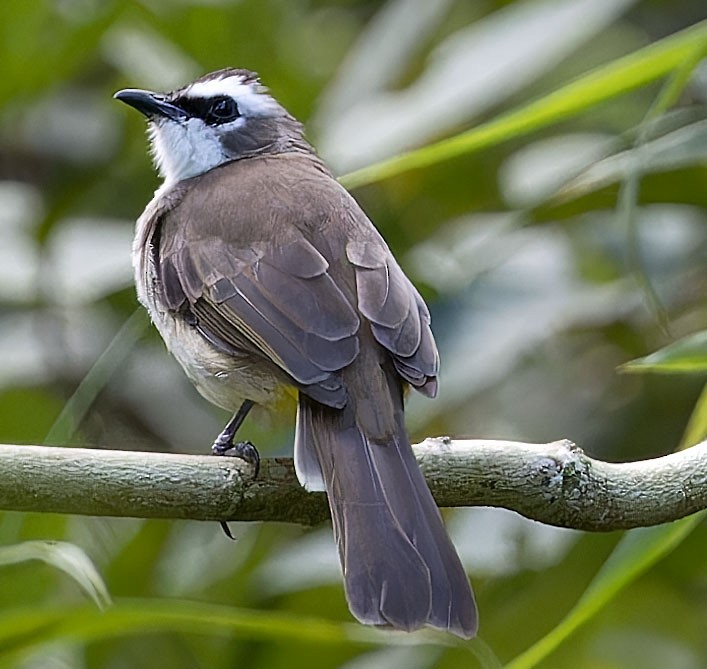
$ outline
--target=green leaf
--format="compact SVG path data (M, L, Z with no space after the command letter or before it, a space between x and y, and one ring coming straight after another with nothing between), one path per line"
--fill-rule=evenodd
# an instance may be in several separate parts
M693 411L682 439L678 450L682 450L698 443L707 438L707 385L705 385Z
M466 642L467 649L472 652L478 662L481 669L503 669L503 666L491 647L478 636L470 641Z
M625 178L634 173L645 174L673 170L707 162L707 121L701 121L683 127L632 149L621 152L598 162L560 189L555 197L563 201L579 197L607 186Z
M30 651L43 644L69 639L73 642L87 642L138 634L151 634L164 631L191 634L223 635L282 642L289 640L319 645L326 644L350 644L360 646L440 644L447 646L465 647L475 654L476 641L461 642L444 633L425 630L412 634L379 630L354 623L340 623L300 615L236 608L191 601L139 599L122 601L99 613L88 607L13 611L0 614L0 660ZM494 667L485 648L481 648L479 654L486 657L484 667Z
M112 601L103 581L92 561L82 549L73 544L65 542L41 541L27 541L22 543L13 545L0 547L0 567L32 560L39 560L62 571L75 580L78 584L94 601L99 608L104 608Z
M108 382L110 378L123 363L145 331L149 323L146 312L139 307L126 321L83 379L76 390L67 402L46 436L45 445L64 445L68 443L98 395Z
M505 669L531 669L546 657L581 626L595 615L628 585L678 546L707 516L707 510L668 524L631 530L624 535L575 606L555 628L508 664ZM707 386L696 405L682 441L681 448L686 448L699 442L707 437Z
M552 93L473 129L417 150L406 153L350 173L340 179L347 188L354 188L395 176L408 170L426 167L462 155L471 153L529 133L579 114L600 103L651 83L677 70L683 70L686 62L694 65L707 50L707 20L594 70Z
M637 529L626 533L600 570L579 601L568 614L552 631L506 665L506 669L531 669L546 657L582 625L595 615L621 591L657 562L680 544L707 514L707 512L701 512L672 523L655 527Z
M630 361L622 365L619 369L624 372L637 373L649 372L670 373L702 373L707 372L707 331L702 331L679 340L647 356Z

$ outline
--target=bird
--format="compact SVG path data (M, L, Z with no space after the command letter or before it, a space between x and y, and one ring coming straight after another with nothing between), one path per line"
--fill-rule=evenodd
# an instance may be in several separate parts
M248 442L234 442L238 428L254 405L277 413L291 397L297 400L294 446L295 473L304 489L327 493L349 610L360 623L408 631L432 626L468 640L478 632L478 614L470 583L413 453L404 422L404 398L409 387L431 398L438 389L439 356L425 303L362 208L336 178L305 137L303 125L288 112L250 70L225 67L168 93L123 88L113 96L147 117L149 143L162 183L136 224L132 254L137 294L171 353L203 397L234 415L214 443L213 453L240 455L258 463L257 449Z

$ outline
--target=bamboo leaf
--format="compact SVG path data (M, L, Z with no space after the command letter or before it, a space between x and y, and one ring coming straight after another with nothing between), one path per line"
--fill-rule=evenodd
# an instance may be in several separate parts
M582 625L595 615L627 586L673 550L707 517L707 512L703 511L669 524L632 530L624 535L575 606L555 628L508 664L505 669L531 669L544 659ZM680 448L686 448L707 438L707 388L698 401L686 430Z
M682 450L698 443L707 437L707 385L705 385L692 413L678 450Z
M600 103L651 83L683 67L685 62L696 63L703 54L707 53L707 20L594 70L552 93L484 124L456 136L349 173L340 179L347 188L354 188L395 176L409 170L427 167L452 158L490 147L515 137L521 136L581 113Z
M104 582L93 563L86 553L76 545L65 542L43 541L27 541L19 544L0 547L0 567L32 560L39 560L62 571L75 580L78 584L94 601L99 608L104 608L110 603L111 599Z
M614 183L635 172L642 174L673 170L697 164L701 164L707 162L707 121L701 121L683 127L642 145L606 158L594 164L584 172L561 188L556 197L563 201L576 198Z
M555 628L524 652L506 665L506 669L531 669L546 657L582 625L594 616L622 590L681 543L706 515L702 512L669 524L655 527L637 529L626 533L600 570L577 604Z
M68 443L98 395L132 350L147 328L149 322L144 310L139 308L129 317L83 379L76 390L66 403L51 428L45 440L45 445L63 445Z
M73 642L85 643L135 634L152 634L165 631L189 634L223 635L282 642L289 640L317 645L348 644L361 646L441 644L445 646L469 647L470 652L477 642L461 642L444 633L426 630L412 634L379 630L354 623L341 623L298 615L238 608L183 600L136 599L122 601L98 614L93 608L13 610L0 615L0 661L31 651L44 644L69 639ZM482 647L478 653L486 658L489 653ZM485 659L484 667L493 667L489 660Z
M655 372L664 373L702 373L707 372L707 331L702 331L679 340L647 356L627 362L620 367L621 371L633 373Z

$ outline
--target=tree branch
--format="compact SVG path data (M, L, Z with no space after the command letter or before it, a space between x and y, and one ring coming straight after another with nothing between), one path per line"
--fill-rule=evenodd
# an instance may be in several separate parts
M249 521L277 521L314 524L328 517L325 495L306 493L298 484L290 458L263 459L258 479L253 480L251 466L237 458L34 446L0 445L0 509L104 516ZM493 506L511 509L531 519L554 525L594 531L609 531L669 522L707 508L707 443L653 460L616 464L593 460L568 440L539 445L517 442L482 440L452 440L444 438L426 440L414 449L439 506Z

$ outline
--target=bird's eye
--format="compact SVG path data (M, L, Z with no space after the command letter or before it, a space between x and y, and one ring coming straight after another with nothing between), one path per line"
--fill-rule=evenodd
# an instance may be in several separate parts
M212 124L226 123L235 119L240 115L236 102L231 97L225 96L214 99L208 110L206 121Z

